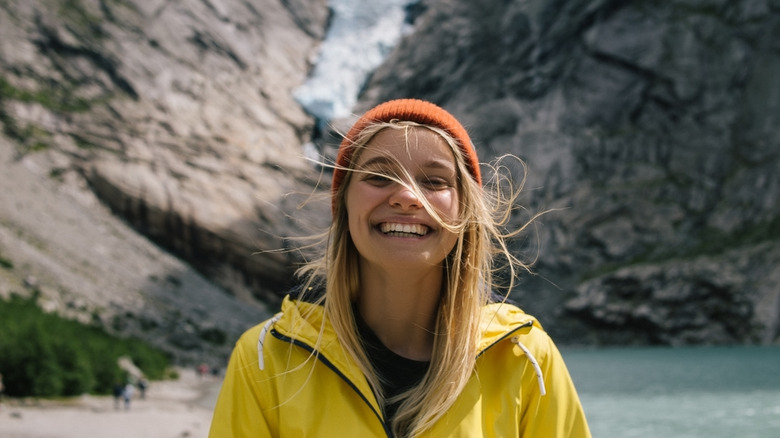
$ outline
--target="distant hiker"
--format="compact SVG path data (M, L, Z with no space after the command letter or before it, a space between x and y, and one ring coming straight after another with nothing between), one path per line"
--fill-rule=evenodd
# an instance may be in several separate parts
M131 401L133 397L135 390L135 388L133 384L129 383L128 384L124 386L124 391L123 389L122 395L124 402L124 406L126 410L130 408Z
M113 387L114 405L115 409L119 409L121 400L123 397L124 391L124 387L120 382L116 382Z
M591 436L580 402L560 352L536 319L507 301L518 273L531 268L517 258L512 241L525 227L508 229L508 219L518 211L519 188L502 163L495 163L488 187L483 187L477 153L464 127L447 111L427 101L403 99L383 103L362 116L347 133L332 164L331 204L332 224L323 239L323 253L297 271L302 284L283 300L280 313L244 333L234 348L214 412L209 437L218 438L293 436L385 437L448 437L587 438Z
M138 382L138 386L140 394L140 399L145 399L145 394L148 383L146 379L145 378L141 378Z

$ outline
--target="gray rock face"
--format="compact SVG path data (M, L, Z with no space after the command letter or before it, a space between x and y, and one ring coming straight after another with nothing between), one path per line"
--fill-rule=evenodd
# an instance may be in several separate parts
M552 209L538 220L531 242L517 242L517 251L531 259L538 255L537 275L524 278L512 295L561 342L686 344L691 343L777 342L780 334L780 291L778 284L780 225L780 150L778 128L780 113L780 5L775 1L680 0L651 3L608 0L530 1L423 0L414 7L415 27L365 85L357 113L388 97L420 97L439 103L465 122L485 162L510 151L528 163L523 201L531 212ZM187 261L241 303L275 302L288 285L299 257L295 237L315 234L329 219L328 202L303 202L327 194L328 177L304 160L301 146L310 140L313 122L292 98L292 91L305 80L312 54L325 32L329 14L325 0L204 1L200 2L74 0L67 3L38 0L0 4L0 119L8 169L33 165L47 190L65 190L80 199L95 195L103 204L84 207L86 213L110 222L100 211L103 205L165 250ZM0 257L22 259L23 236L44 235L23 219L5 212L0 227L10 237L0 242ZM176 331L179 345L195 342L186 333L209 331L206 326ZM167 287L166 276L148 266L137 271ZM117 296L139 291L119 280L112 286ZM77 244L49 232L45 237L66 246ZM174 309L184 298L160 292ZM118 267L109 264L97 272L110 277ZM140 253L132 244L114 242L115 247ZM156 296L141 286L140 302ZM116 308L139 312L121 299ZM20 262L10 274L24 278ZM237 318L247 325L257 314Z
M48 163L43 155L35 154L13 159L14 146L0 136L0 160L3 164L0 184L0 245L0 298L6 299L10 294L37 295L41 308L90 325L98 325L113 333L139 337L169 352L178 364L208 363L214 366L223 366L237 336L250 325L267 316L270 311L260 303L250 304L229 295L185 263L162 250L118 219L85 187L85 183L72 173L52 178L47 174Z
M8 181L13 201L36 207L2 212L0 226L7 238L0 242L0 253L9 266L1 295L33 288L23 284L23 277L36 277L48 307L79 317L100 314L107 326L169 345L182 360L222 361L237 333L268 315L259 299L271 302L290 282L297 254L287 250L286 236L305 234L296 215L323 216L295 208L300 199L313 191L318 174L303 158L300 146L313 125L290 94L307 76L309 58L324 33L329 13L325 1L121 1L77 0L65 2L43 0L0 3L0 111L3 179L32 165L41 181L38 192L31 193L24 178ZM124 225L113 221L103 206L161 247L183 259L209 277L210 282L157 248L151 249L129 237L111 239L112 232L99 234L97 228L123 229ZM81 234L81 239L51 231L63 217L56 207L82 210L83 220L60 225L62 232ZM50 251L64 247L71 258L62 260L42 250L34 254L21 250L43 240ZM63 197L62 191L81 199L99 199L101 203L50 202ZM22 213L51 215L51 224L25 219ZM105 259L92 256L96 247L108 252ZM225 337L217 347L207 341ZM88 268L75 269L81 259ZM119 263L124 252L128 265ZM83 303L74 310L69 302Z
M253 253L284 248L283 236L303 233L289 216L290 194L311 192L317 175L303 159L300 145L312 123L292 98L291 91L305 79L309 57L324 32L329 12L324 2L270 1L258 2L107 2L75 1L66 3L38 1L4 6L0 13L5 33L15 38L4 38L2 57L5 114L9 122L5 134L20 143L20 155L38 147L54 157L56 173L78 171L105 204L146 236L185 259L238 295L254 294L267 299L290 283L294 253L277 251L258 258Z
M392 97L417 96L438 102L465 120L485 160L510 151L528 162L526 203L532 210L559 209L541 217L538 277L525 281L513 294L529 312L537 313L558 338L600 343L642 342L672 344L778 341L780 298L776 280L780 266L777 249L780 236L780 145L778 141L780 93L779 14L777 2L676 1L659 3L606 1L576 1L478 2L453 0L424 2L429 10L418 19L416 33L405 40L365 88L363 107Z

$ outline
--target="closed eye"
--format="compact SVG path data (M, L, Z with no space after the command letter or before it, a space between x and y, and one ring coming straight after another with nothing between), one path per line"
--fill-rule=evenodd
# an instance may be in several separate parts
M442 190L447 189L453 187L453 183L448 179L443 177L435 176L426 176L420 183L422 187L431 190Z
M382 172L374 171L368 171L362 175L361 180L365 181L373 185L379 186L383 186L388 184L392 182L393 178L387 174Z
M431 190L443 190L448 189L455 186L454 178L450 178L446 176L438 175L425 175L420 182L420 186L426 189Z

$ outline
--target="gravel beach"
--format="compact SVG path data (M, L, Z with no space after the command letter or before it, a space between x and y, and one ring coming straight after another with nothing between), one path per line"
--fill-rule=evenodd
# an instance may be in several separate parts
M144 399L140 398L137 391L127 410L121 403L117 410L112 396L84 396L76 398L59 400L22 400L5 398L0 404L0 437L8 438L207 438L213 407L222 381L220 377L198 375L194 370L180 369L178 380L151 382Z

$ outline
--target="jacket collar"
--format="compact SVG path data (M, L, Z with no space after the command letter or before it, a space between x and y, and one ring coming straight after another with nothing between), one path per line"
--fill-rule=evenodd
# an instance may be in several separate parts
M480 341L478 345L478 356L494 345L515 335L528 333L535 324L539 329L541 327L536 319L525 313L513 304L505 303L493 303L483 307L480 325L481 334Z
M275 330L286 337L304 343L316 351L338 351L336 357L328 358L334 365L352 368L357 368L338 342L336 334L329 322L323 322L324 314L323 307L314 303L322 294L316 290L302 295L300 290L295 290L283 300L282 306L282 316L274 326ZM483 307L480 325L481 334L478 346L478 356L495 344L512 336L529 332L532 326L541 327L536 319L525 313L515 305L506 302L489 304Z
M293 300L289 295L283 301L278 321L274 323L271 331L274 336L305 348L346 380L357 389L361 395L374 394L358 366L339 341L331 323L324 319L324 308L320 305L304 301ZM377 412L381 412L374 397L370 396L367 400Z
M263 357L264 334L269 328L275 337L297 345L309 351L348 382L369 404L377 415L381 410L366 379L355 362L338 341L336 333L328 321L324 319L324 308L319 304L292 299L288 294L282 304L282 311L266 323L258 344L259 356ZM534 367L542 396L546 393L543 374L536 359L527 347L523 345L518 335L530 332L533 326L541 327L535 319L512 304L506 302L490 304L483 308L480 326L481 332L477 358L495 345L502 342L512 342L522 350Z

